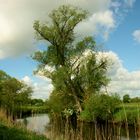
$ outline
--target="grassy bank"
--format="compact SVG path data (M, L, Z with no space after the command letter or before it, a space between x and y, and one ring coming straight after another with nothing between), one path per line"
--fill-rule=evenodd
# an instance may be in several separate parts
M33 132L29 131L23 126L20 125L22 124L18 124L13 122L10 117L7 118L4 111L2 110L0 110L0 140L48 140L45 136L37 134Z
M120 106L123 107L124 105L125 109L140 109L140 103L125 103Z
M117 122L125 123L127 121L128 124L135 124L139 125L140 121L140 103L123 103L117 108L119 108L118 112L114 114L114 120Z
M45 136L34 134L36 133L29 132L25 129L23 128L19 128L15 126L9 127L3 124L0 124L0 140L47 140L45 137Z

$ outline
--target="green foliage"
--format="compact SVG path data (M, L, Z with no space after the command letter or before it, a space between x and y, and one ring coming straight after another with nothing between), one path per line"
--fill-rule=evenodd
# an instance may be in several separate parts
M58 114L59 114L64 112L64 110L69 109L73 109L74 108L73 103L74 105L74 99L70 96L65 96L65 95L61 93L57 93L54 91L51 95L49 100L47 104L49 107L51 111L52 112Z
M129 103L130 101L130 96L127 94L126 93L123 97L123 102L125 103Z
M126 120L128 124L135 124L139 122L140 114L140 107L138 103L123 103L118 106L119 108L118 113L117 111L114 115L114 121L124 123L122 122L126 123Z
M124 108L123 107L126 109L134 110L140 108L140 104L138 103L122 103L124 104L120 104L120 108Z
M9 127L4 125L0 123L0 139L3 140L48 140L45 136L36 134L32 132L28 132L25 128L23 129L24 128L20 128L13 126L15 127Z
M11 77L4 72L2 71L0 71L0 107L1 107L7 110L8 113L13 113L16 106L20 106L24 104L24 105L28 103L30 96L32 92L32 89L22 82L12 77Z
M128 124L133 124L137 123L137 122L139 119L140 111L139 110L135 108L136 109L129 109L131 108L127 109L123 109L123 107L120 111L119 109L119 112L115 113L114 116L114 121L119 122L124 122L125 124L126 120Z
M29 105L25 105L27 106L19 106L15 107L15 113L13 114L17 114L15 115L22 117L19 115L24 115L22 116L26 115L25 116L33 114L42 113L48 113L50 109L49 106L35 106L31 105L33 106Z
M130 99L132 100L129 102L136 103L140 103L140 98L139 97L135 97Z
M41 39L49 42L50 44L45 51L40 51L35 53L33 57L39 63L37 72L40 71L47 77L51 79L54 87L54 90L50 98L49 102L50 106L54 112L62 113L65 110L70 110L68 109L76 110L77 113L82 111L82 104L87 97L92 96L95 92L99 92L102 87L107 85L109 80L106 75L108 63L106 59L101 59L103 58L97 60L96 53L97 49L96 44L93 37L86 37L79 41L77 41L74 32L75 27L82 21L87 17L87 12L83 10L76 7L63 5L57 9L52 11L49 16L51 21L47 23L42 23L39 21L35 21L34 26L38 39ZM46 69L46 66L50 66L52 70Z
M93 121L98 120L107 120L112 119L113 114L114 114L117 109L117 108L120 103L120 101L119 97L115 95L116 96L111 96L103 94L99 95L95 95L91 97L87 100L86 101L84 104L84 109L82 113L81 114L81 118L85 120Z
M44 105L44 101L41 99L31 99L30 102L31 105L36 106L43 106Z
M48 47L48 51L40 52L41 53L36 53L34 58L42 65L44 64L44 63L49 65L54 66L54 65L59 67L60 65L64 65L69 56L69 51L66 51L71 49L71 44L75 38L74 35L74 29L78 23L85 19L87 14L86 11L70 6L63 6L65 5L61 6L57 9L52 11L49 16L50 16L51 22L47 24L42 24L38 21L37 20L34 24L34 29L36 30L38 38L40 39L44 39L50 42L52 44Z
M59 113L63 111L65 107L63 105L62 99L63 97L58 94L53 94L55 95L51 95L50 99L48 103L48 104L51 109L52 112L53 110L53 112L58 114Z

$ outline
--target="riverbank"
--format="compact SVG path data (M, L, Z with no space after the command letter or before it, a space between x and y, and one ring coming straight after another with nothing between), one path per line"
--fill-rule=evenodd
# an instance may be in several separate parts
M127 123L129 125L140 125L140 103L123 103L119 105L118 108L118 110L115 114L114 112L113 118L114 118L113 120L117 123Z
M24 128L20 128L15 126L9 127L3 124L0 124L0 140L48 140L45 136L41 135L39 135L35 133L28 131Z
M10 117L6 117L6 115L4 111L2 110L0 110L0 140L49 140L43 135L41 135L34 132L32 132L28 130L22 125L19 123L17 123L13 122L11 118Z

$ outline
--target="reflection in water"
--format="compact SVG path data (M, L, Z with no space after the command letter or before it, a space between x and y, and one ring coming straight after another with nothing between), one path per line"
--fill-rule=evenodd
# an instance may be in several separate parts
M140 140L137 135L137 133L134 126L129 126L129 129L124 126L125 125L119 124L115 124L104 122L100 123L91 123L79 122L78 121L76 130L71 124L73 123L70 121L66 121L61 120L57 121L53 121L51 122L51 126L50 131L47 131L47 137L51 139L49 140ZM129 137L128 138L128 134L127 136L128 132L129 133Z
M118 125L114 124L104 123L100 124L92 123L78 122L76 126L76 127L72 125L75 124L71 121L63 120L62 118L60 119L55 119L55 121L51 121L51 124L47 114L39 114L41 115L37 115L30 117L26 117L28 118L17 120L24 123L27 127L30 130L44 134L52 140L139 140L138 135L140 131L140 129L136 126L137 127L131 126L129 126L129 130L127 129L126 129L125 125L119 124ZM127 133L129 133L129 138L127 137Z
M32 116L24 118L25 119L19 119L16 121L22 122L23 122L23 123L27 128L28 129L39 133L44 134L46 133L46 127L49 123L49 118L47 114L39 114Z

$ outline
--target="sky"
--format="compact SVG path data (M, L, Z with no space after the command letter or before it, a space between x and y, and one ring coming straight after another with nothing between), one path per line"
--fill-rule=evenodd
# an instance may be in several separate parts
M47 45L37 41L35 38L35 32L33 28L33 24L35 20L50 21L48 14L54 9L58 7L63 4L70 4L81 8L89 11L89 17L78 25L75 29L76 35L84 37L89 35L94 37L97 42L97 46L101 46L105 52L100 52L105 56L112 60L113 64L109 69L108 73L111 79L111 81L108 87L108 92L113 93L119 93L121 96L125 94L130 94L131 97L140 96L140 40L140 0L50 0L0 0L0 69L6 72L10 75L24 81L24 82L33 87L34 91L33 96L35 98L40 98L44 99L48 98L53 88L52 84L50 79L33 74L33 72L37 67L37 62L32 60L31 56L36 50L40 50L45 49Z

